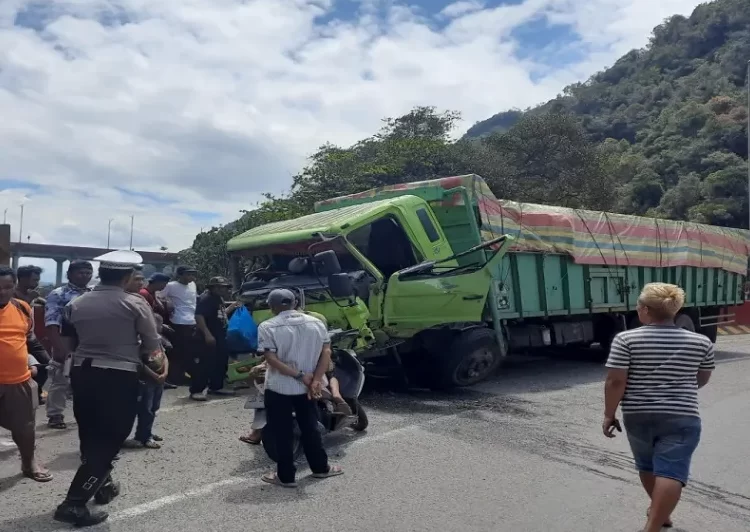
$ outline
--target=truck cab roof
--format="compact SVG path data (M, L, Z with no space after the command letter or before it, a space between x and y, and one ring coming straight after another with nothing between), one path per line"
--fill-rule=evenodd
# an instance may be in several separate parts
M419 205L425 205L424 200L415 196L406 195L362 204L346 206L336 209L311 214L294 219L265 224L251 229L229 240L227 247L229 252L240 251L277 244L285 244L311 240L315 239L317 234L332 235L340 234L348 228L365 223L389 211L398 210L412 210Z

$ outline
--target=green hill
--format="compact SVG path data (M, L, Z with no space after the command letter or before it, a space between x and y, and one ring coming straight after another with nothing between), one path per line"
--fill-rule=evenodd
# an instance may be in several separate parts
M522 112L505 111L475 125L465 134L468 139L504 134L524 119L554 113L570 115L578 122L591 142L615 146L637 160L639 170L618 187L620 198L615 208L623 212L657 215L739 227L748 225L746 160L748 156L746 75L750 53L750 3L746 0L720 0L697 7L689 18L674 16L656 28L647 48L630 51L611 67L588 80L565 88L562 95L543 105Z

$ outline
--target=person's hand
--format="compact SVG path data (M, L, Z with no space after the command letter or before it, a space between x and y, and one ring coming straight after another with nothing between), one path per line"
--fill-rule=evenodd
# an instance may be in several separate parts
M615 431L622 433L622 428L620 422L616 417L612 416L605 416L604 420L602 424L602 428L604 436L608 438L612 438L616 437Z
M162 324L162 331L165 332L172 334L174 334L175 331L174 330L170 325Z
M206 335L205 340L206 344L209 346L215 346L216 344L216 338L212 335L210 333Z
M161 385L165 383L167 379L167 372L163 370L161 374L157 374L156 382Z
M322 392L323 384L321 380L317 379L313 379L312 383L310 387L313 398L317 400L322 397Z
M226 312L229 313L239 308L243 303L239 301L236 301L232 303L226 308Z

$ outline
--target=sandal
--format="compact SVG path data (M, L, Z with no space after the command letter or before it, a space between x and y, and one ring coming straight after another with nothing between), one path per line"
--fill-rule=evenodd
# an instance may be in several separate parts
M262 475L261 480L267 483L287 488L295 488L298 486L297 482L283 483L278 477L276 472L269 472Z
M244 435L239 437L239 440L247 444L254 445L260 445L262 441L262 437L257 439L252 437L249 435Z
M337 465L330 465L328 472L324 473L312 473L312 477L319 479L323 479L331 477L338 476L344 474L344 471L341 466Z
M22 472L23 476L32 480L39 483L45 483L53 480L53 476L50 472L46 470L41 469L36 471L24 470Z
M345 400L341 399L334 399L335 413L340 415L347 416L351 416L352 412L351 407L347 404Z
M662 525L664 529L665 528L673 528L673 522L669 519ZM646 515L648 519L649 516L651 507L650 509L650 506L647 510Z

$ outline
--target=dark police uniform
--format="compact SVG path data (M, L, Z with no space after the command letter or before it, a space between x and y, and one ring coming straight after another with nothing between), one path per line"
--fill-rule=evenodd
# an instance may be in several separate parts
M86 507L87 502L97 494L97 502L106 503L119 493L119 488L111 479L112 462L130 433L136 418L139 387L138 380L142 352L151 353L162 348L152 312L146 301L140 295L127 293L120 287L100 284L91 291L78 297L66 307L65 319L76 330L77 346L72 357L70 374L73 392L74 414L78 425L82 463L73 480L65 500L58 508L56 519L79 525L91 525L106 519L105 513L92 514ZM128 251L117 251L100 256L100 269L131 270L142 261L139 254Z

